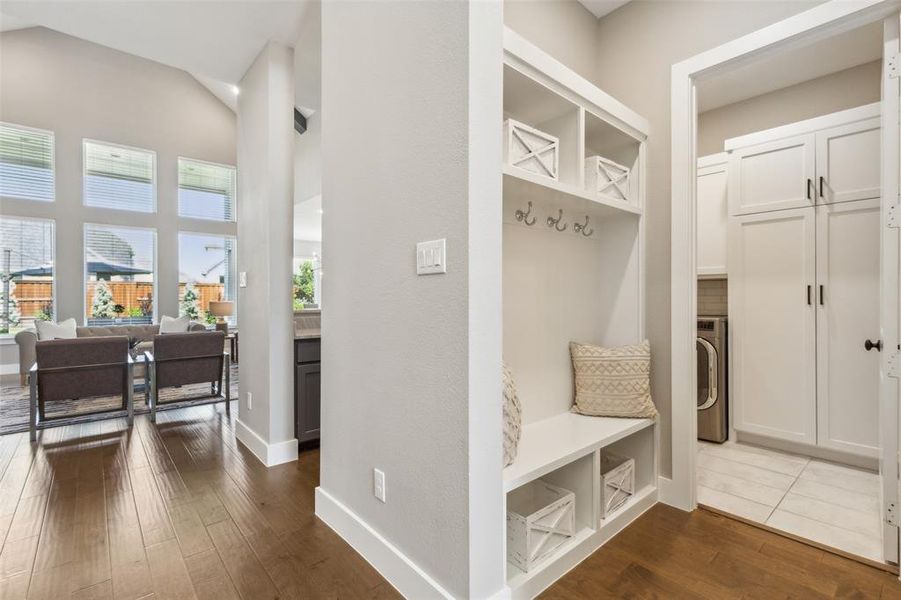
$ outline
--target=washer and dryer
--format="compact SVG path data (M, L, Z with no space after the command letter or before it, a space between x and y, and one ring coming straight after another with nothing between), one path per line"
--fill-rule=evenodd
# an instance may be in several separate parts
M727 317L697 317L697 384L698 396L697 400L698 422L697 435L700 440L722 443L728 439L728 388L727 355Z

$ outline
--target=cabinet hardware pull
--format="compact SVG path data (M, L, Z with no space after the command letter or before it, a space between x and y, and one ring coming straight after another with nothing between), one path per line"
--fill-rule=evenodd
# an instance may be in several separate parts
M819 288L819 303L822 307L824 304L824 285L820 285Z
M877 351L881 352L882 348L882 341L878 339L875 343L868 339L866 339L864 346L866 351L869 351L875 348Z
M807 285L807 304L810 305L811 305L811 285Z
M811 191L812 181L810 178L807 178L807 189L806 191L807 195L807 199L810 200L812 199L811 195Z
M824 176L820 176L819 179L819 194L820 198L824 198Z

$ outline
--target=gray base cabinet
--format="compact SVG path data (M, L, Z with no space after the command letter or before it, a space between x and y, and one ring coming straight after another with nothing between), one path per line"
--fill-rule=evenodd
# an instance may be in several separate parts
M300 443L319 440L320 436L320 389L321 364L320 359L320 339L295 340L295 436Z

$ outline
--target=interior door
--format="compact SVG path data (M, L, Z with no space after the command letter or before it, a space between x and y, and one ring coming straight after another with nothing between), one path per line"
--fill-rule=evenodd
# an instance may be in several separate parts
M814 204L815 149L816 135L811 133L737 149L732 152L729 167L729 199L731 215L739 215L810 206Z
M817 132L816 137L816 188L816 203L821 204L880 198L880 119L876 118L843 125Z
M740 431L807 444L816 444L815 308L814 303L815 263L815 217L813 207L736 217L729 222L729 286L728 295L732 357L731 384L734 429Z
M726 240L728 217L727 186L727 173L728 159L724 154L718 163L702 166L703 158L699 160L697 175L697 192L698 250L697 263L699 276L725 276L727 247Z
M899 498L899 463L898 459L899 439L899 389L897 375L892 372L891 359L899 348L899 265L901 261L898 228L893 226L891 214L901 208L897 201L901 187L901 128L899 124L899 111L901 107L901 86L897 77L893 76L892 67L900 50L899 37L901 30L900 17L896 14L884 20L884 33L882 79L881 208L881 235L880 320L883 351L880 356L880 471L882 486L883 532L883 559L889 562L899 563L899 539L897 521Z
M880 201L876 199L818 206L816 210L817 268L816 310L817 342L817 442L820 446L874 458L879 456L879 353L872 343L868 351L864 343L868 339L874 343L879 339L880 217Z

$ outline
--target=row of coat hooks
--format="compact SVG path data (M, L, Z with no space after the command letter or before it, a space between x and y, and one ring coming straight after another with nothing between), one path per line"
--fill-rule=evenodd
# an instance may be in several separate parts
M530 227L537 223L537 217L532 215L532 211L533 205L532 201L528 201L527 210L517 209L514 215L517 221L521 222ZM557 217L551 215L546 218L546 226L560 232L567 231L569 224L563 221L563 209L558 209ZM573 223L573 230L585 237L591 237L594 232L593 228L589 228L589 216L586 214L584 223L578 222Z

